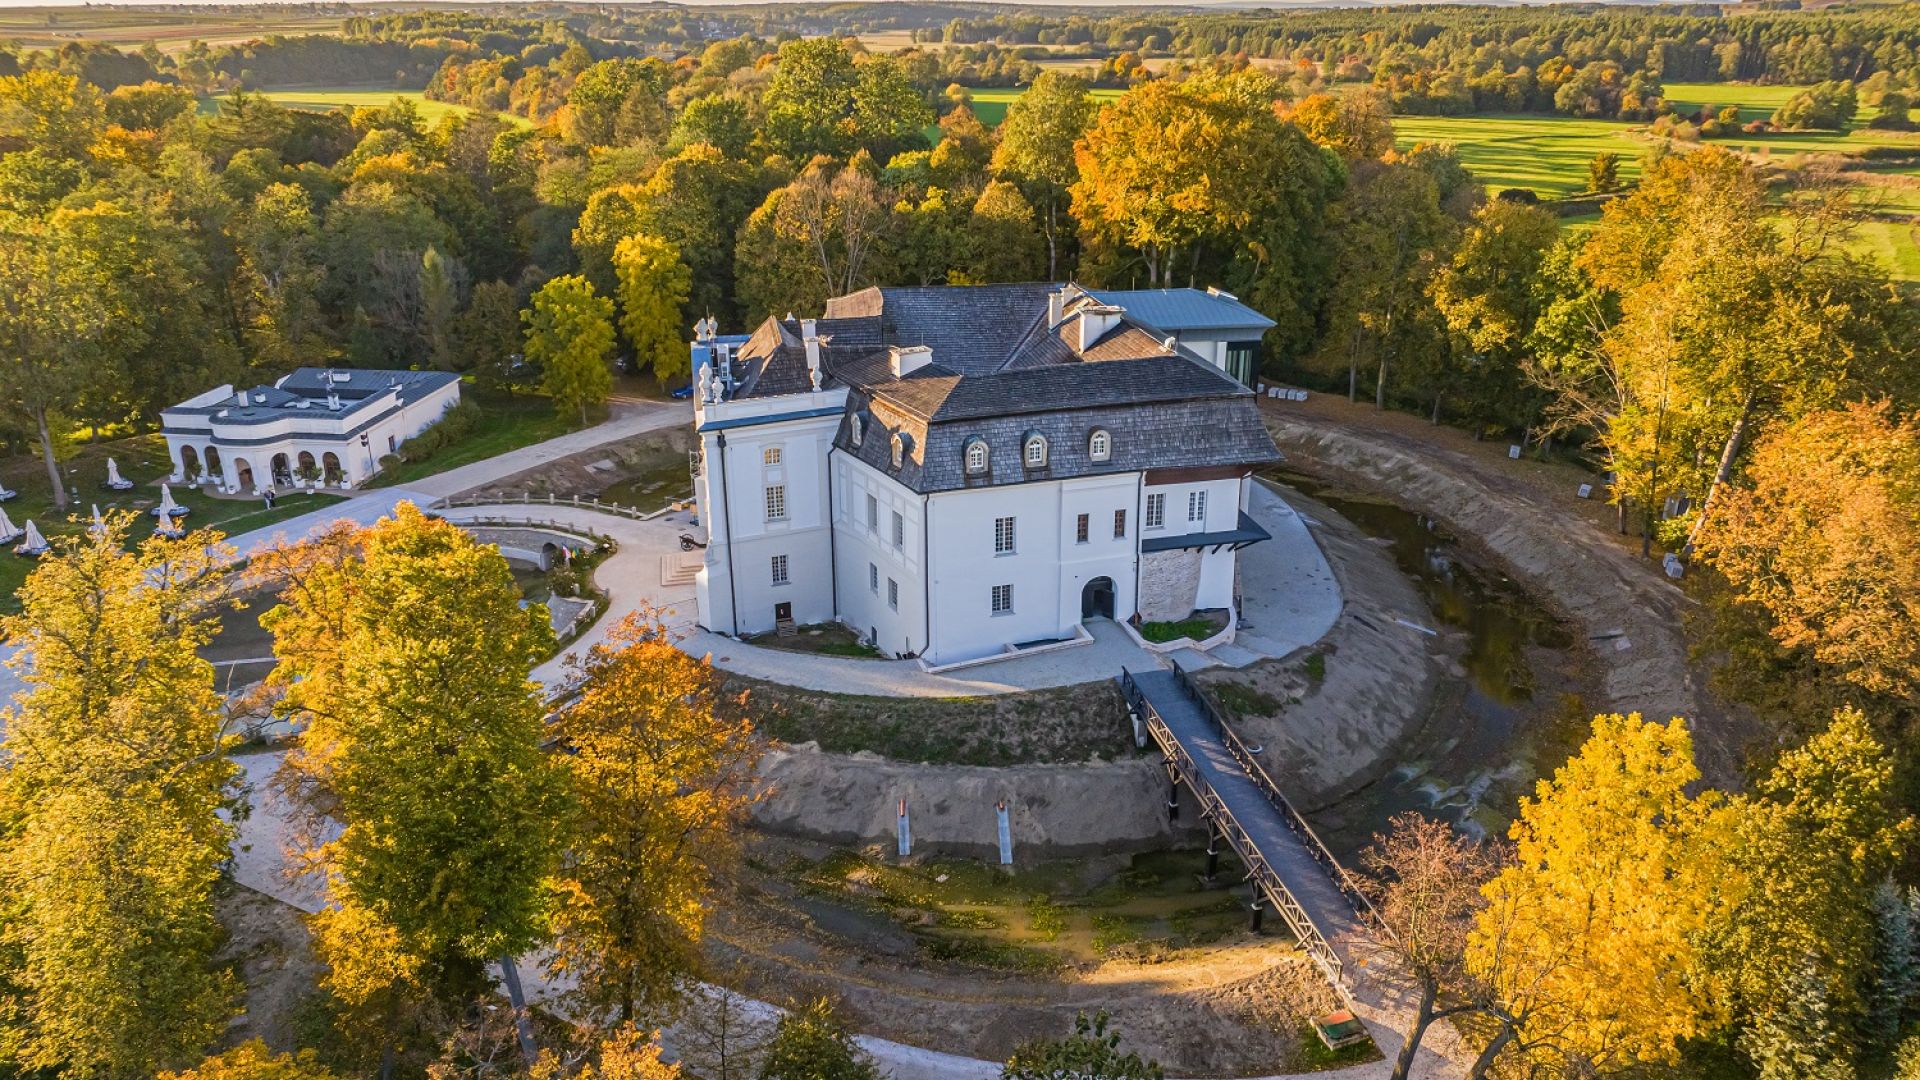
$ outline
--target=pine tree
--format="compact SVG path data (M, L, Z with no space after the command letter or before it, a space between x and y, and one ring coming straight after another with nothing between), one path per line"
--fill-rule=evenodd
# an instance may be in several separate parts
M1892 1047L1899 1037L1901 1023L1916 992L1920 990L1920 957L1916 957L1914 893L1904 893L1889 879L1883 879L1875 889L1873 903L1876 932L1875 954L1876 970L1868 1003L1868 1034L1880 1047Z

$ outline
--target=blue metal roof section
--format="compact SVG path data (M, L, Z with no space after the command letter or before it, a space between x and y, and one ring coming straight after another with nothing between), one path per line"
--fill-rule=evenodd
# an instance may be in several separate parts
M696 340L690 343L692 383L698 385L700 370L711 365L717 345L727 345L731 354L737 355L741 349L750 339L750 335L719 335L703 340Z
M1160 330L1172 333L1206 330L1245 330L1258 332L1276 326L1275 322L1227 293L1188 288L1129 290L1089 289L1083 291L1100 302L1123 308L1131 316Z

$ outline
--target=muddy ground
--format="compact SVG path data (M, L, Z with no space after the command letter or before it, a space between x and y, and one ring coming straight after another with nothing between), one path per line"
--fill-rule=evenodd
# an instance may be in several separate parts
M791 869L827 856L827 849L784 841L761 841L735 894L717 908L708 951L715 970L741 992L778 1002L828 996L858 1030L908 1044L1000 1061L1024 1041L1070 1033L1076 1013L1108 1010L1126 1048L1160 1060L1171 1076L1262 1075L1324 1065L1304 1019L1335 1007L1334 997L1303 952L1283 932L1252 935L1226 883L1195 901L1227 900L1226 924L1212 924L1203 944L1187 947L1177 931L1164 941L1135 939L1092 956L1062 945L1059 961L1028 962L1004 949L969 948L948 959L929 958L929 944L952 936L947 924L976 925L966 913L923 900L861 905L844 894L809 886L807 874ZM1102 890L1126 875L1126 860L1106 859L1075 865L1070 873L1051 877L1044 868L1025 879L1062 910L1106 902ZM1166 883L1140 888L1159 895Z
M244 987L244 1011L230 1025L221 1045L232 1046L250 1039L260 1039L277 1052L290 1052L300 1047L299 1029L302 1006L313 993L321 966L312 954L308 932L296 908L241 885L225 882L216 901L216 911L229 936L220 954L221 962L231 964Z
M674 501L693 497L688 455L694 444L691 429L676 427L648 433L549 462L465 493L465 497L509 496L516 497L596 498L649 512Z

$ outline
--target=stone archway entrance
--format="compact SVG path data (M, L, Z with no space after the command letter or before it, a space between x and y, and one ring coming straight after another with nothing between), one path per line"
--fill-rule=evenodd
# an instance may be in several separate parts
M222 459L217 447L209 446L206 451L204 458L206 472L215 484L222 483Z
M284 453L275 453L270 462L270 469L271 483L276 486L290 486L293 480L292 467L288 455Z
M1104 617L1110 619L1114 618L1115 590L1114 581L1110 577L1103 576L1088 580L1083 589L1082 604L1082 618Z
M202 467L199 455L192 445L181 446L180 454L181 468L181 475L187 483L194 483L202 473Z
M323 454L322 461L323 478L326 483L337 484L343 476L340 461L335 453L328 451Z

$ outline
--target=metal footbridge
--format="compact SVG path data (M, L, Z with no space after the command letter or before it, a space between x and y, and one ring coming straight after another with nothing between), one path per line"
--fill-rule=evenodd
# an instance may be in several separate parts
M1348 993L1353 951L1377 924L1369 901L1300 814L1291 805L1209 697L1176 662L1170 671L1122 672L1120 683L1131 715L1165 754L1169 780L1169 818L1178 817L1180 786L1189 788L1209 829L1209 878L1217 867L1218 845L1223 841L1244 866L1254 888L1253 925L1258 930L1264 903L1271 903L1338 992Z

